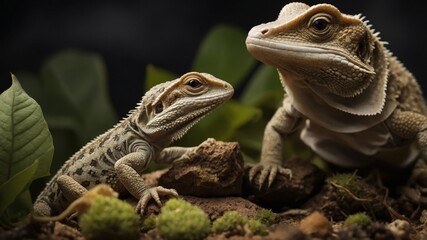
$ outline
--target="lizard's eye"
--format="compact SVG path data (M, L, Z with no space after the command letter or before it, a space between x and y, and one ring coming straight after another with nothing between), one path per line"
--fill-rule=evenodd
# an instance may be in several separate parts
M157 114L162 112L163 110L163 104L162 103L158 103L155 107L155 113Z
M326 19L320 18L318 19L317 19L312 23L312 27L316 30L320 32L325 30L327 27L329 23L328 23Z
M199 88L202 84L199 80L195 79L191 79L185 84L187 85L194 89Z
M312 28L315 33L319 34L323 34L327 33L331 26L331 19L329 16L322 14L316 14L310 21L309 26Z

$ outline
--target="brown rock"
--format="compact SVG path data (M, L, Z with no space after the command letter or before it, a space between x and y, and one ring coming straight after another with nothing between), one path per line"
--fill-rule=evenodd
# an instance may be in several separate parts
M244 179L245 183L245 189L249 194L253 194L255 198L255 201L259 201L263 205L274 208L295 205L304 201L316 191L323 184L325 176L321 170L309 162L296 158L292 158L284 162L284 167L292 170L292 178L289 180L289 176L278 174L271 186L267 189L267 180L260 188L258 181L260 174L256 175L252 183L249 182L248 173L251 167L247 167L245 170L245 175Z
M331 224L324 215L319 212L315 211L304 219L302 219L299 225L299 229L304 233L312 237L317 237L323 239L324 239L332 234L332 226Z
M217 141L213 138L209 138L201 144L194 150L184 155L182 159L176 161L168 171L159 178L159 185L168 188L173 188L177 190L180 195L190 195L202 197L219 197L232 195L237 196L241 195L243 178L243 159L240 152L240 148L237 142L225 142Z

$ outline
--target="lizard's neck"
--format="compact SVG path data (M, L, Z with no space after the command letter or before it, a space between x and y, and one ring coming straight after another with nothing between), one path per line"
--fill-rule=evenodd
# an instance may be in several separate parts
M140 117L146 115L145 109L141 106L142 107L138 107L133 111L130 114L127 118L123 120L121 124L127 125L127 128L140 138L145 139L156 148L162 149L163 148L169 145L172 141L171 137L163 136L154 136L153 134L149 134L146 132L146 128L147 120L142 117Z
M331 130L339 132L356 132L364 130L381 122L387 118L397 106L397 102L387 99L377 114L362 114L364 109L369 109L372 107L371 102L376 100L365 101L365 95L360 95L360 98L346 98L335 96L328 94L321 94L317 91L313 90L306 82L304 78L293 73L278 69L281 80L287 93L291 99L296 109L308 118L320 125Z

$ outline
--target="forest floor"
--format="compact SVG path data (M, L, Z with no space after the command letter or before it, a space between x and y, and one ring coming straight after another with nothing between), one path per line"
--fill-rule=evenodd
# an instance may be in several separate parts
M379 239L401 239L420 240L427 239L427 210L396 193L395 189L384 186L376 171L367 171L363 173L355 172L327 175L311 163L295 158L286 162L286 166L292 170L292 177L279 175L268 189L265 184L258 186L258 176L250 183L247 175L252 166L243 166L238 144L211 141L206 144L202 144L189 161L175 165L168 169L157 171L143 175L150 185L172 186L178 190L180 197L205 211L212 222L228 211L235 211L252 219L260 209L271 209L276 217L274 223L268 227L268 234L259 237L244 229L220 234L210 234L206 239ZM84 239L76 219L68 219L62 222L51 222L46 224L31 222L6 231L0 229L0 239ZM373 221L365 225L349 224L345 221L349 216L364 211ZM213 170L218 178L212 183L201 183L197 176ZM140 234L140 239L161 239L158 229L156 228ZM159 214L160 208L152 201L147 208L147 214ZM137 200L129 197L126 202L136 205ZM213 190L207 191L206 186ZM191 171L185 170L191 166ZM231 183L226 186L224 182ZM221 192L221 188L226 190Z

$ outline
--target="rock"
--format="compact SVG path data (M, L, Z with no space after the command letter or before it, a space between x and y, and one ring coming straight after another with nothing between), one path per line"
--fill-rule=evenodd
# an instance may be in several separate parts
M249 181L248 173L251 167L250 166L245 169L244 188L249 194L253 194L255 198L255 201L259 201L263 206L278 208L276 207L293 206L304 201L315 192L315 190L320 188L324 181L325 175L319 168L309 162L296 158L292 158L284 162L284 167L292 170L292 178L289 180L289 176L278 174L271 186L267 189L267 180L260 188L258 181L260 174L256 175L253 182L251 184Z
M243 172L243 160L238 142L225 142L217 141L213 138L209 138L193 150L185 154L182 158L175 162L169 170L160 177L158 184L164 187L176 189L180 195L189 195L203 197L239 196L242 192Z
M411 230L411 226L409 222L405 220L397 219L387 225L388 228L392 233L394 235L396 239L401 240L409 239L409 237Z
M304 233L312 237L318 238L325 239L331 235L332 233L332 225L324 215L317 211L316 211L311 214L303 219L301 221L299 225L299 229Z

